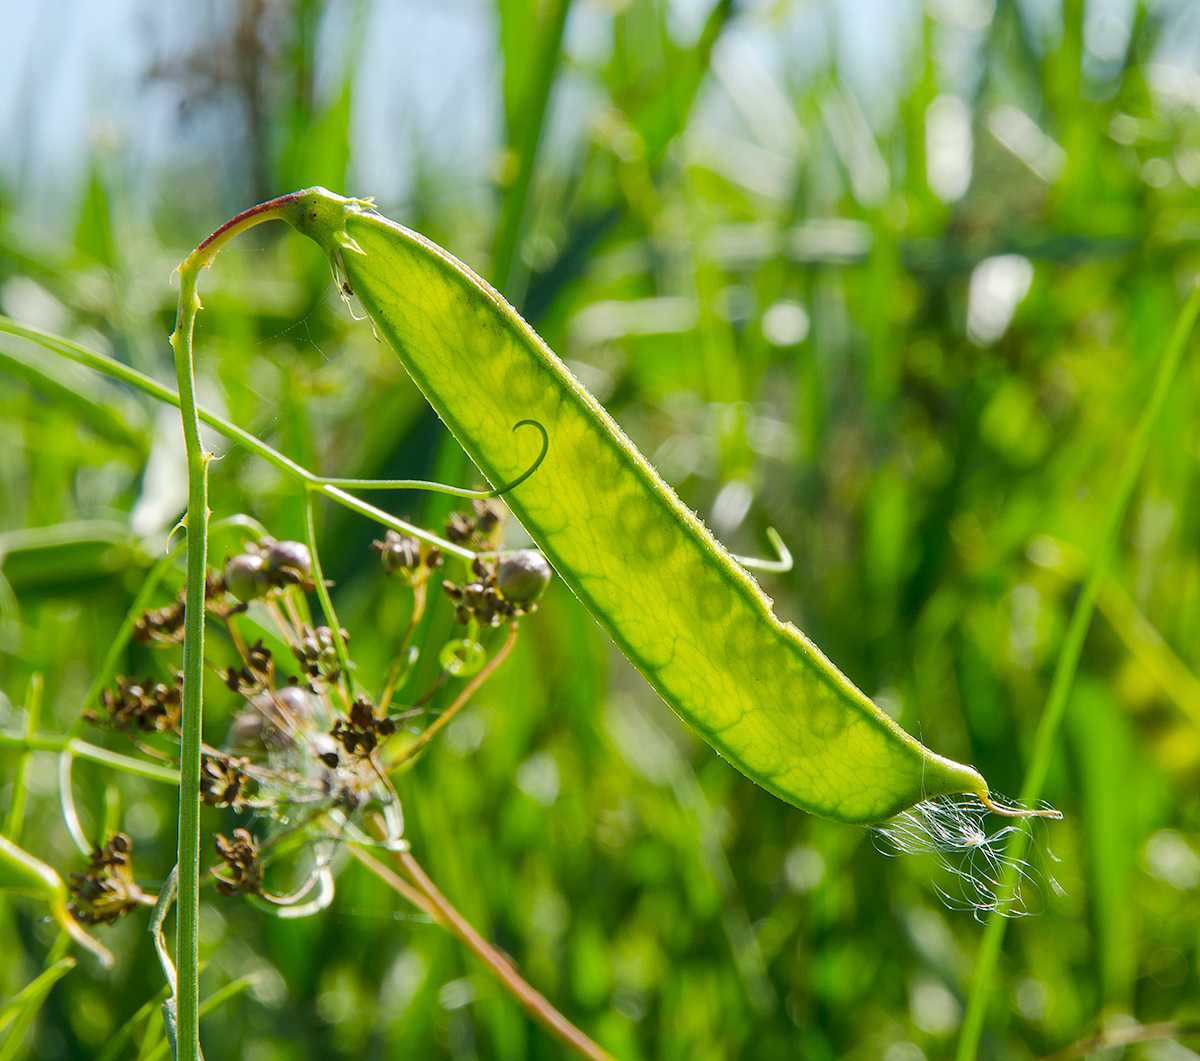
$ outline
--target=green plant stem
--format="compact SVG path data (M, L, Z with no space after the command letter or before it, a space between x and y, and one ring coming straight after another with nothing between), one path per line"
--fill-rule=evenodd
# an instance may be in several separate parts
M1113 554L1121 526L1146 455L1154 427L1169 392L1200 309L1200 285L1193 289L1179 314L1159 364L1149 398L1143 410L1107 512L1091 566L1074 609L1057 662L1046 703L1035 736L1033 751L1019 799L1028 806L1040 799L1097 598ZM1002 900L989 916L976 963L974 979L956 1055L957 1061L972 1061L976 1057L1006 925L1018 883L1019 867L1029 841L1028 827L1020 827L1012 832L1006 851L1005 866L997 893Z
M396 758L387 765L386 771L390 772L413 757L422 749L450 722L482 685L499 667L505 660L515 644L520 626L514 621L510 626L510 632L504 644L494 657L480 671L463 690L456 700L448 707L418 736L414 742L402 750Z
M259 974L248 974L225 985L210 996L199 1009L198 1016L201 1020L208 1016L229 1000L243 993L257 982ZM156 1044L145 1056L145 1061L157 1061L166 1056L169 1046L169 1041L165 1039ZM180 1056L182 1056L182 1042L180 1042Z
M194 389L193 338L195 316L200 306L195 284L201 263L194 254L180 268L180 294L176 328L172 336L187 461L188 483L187 540L178 837L179 880L175 963L179 978L177 997L177 1061L199 1061L199 951L198 928L199 911L202 697L208 517L207 463L213 458L203 449Z
M178 785L179 779L177 772L169 768L124 755L63 734L28 733L22 734L0 729L0 748L15 749L27 752L34 751L70 752L73 756L141 777L171 785Z
M19 844L23 820L29 773L29 750L21 754L15 771L13 786L2 832L5 837ZM44 686L43 675L39 672L34 672L29 679L25 701L25 738L35 735L39 728Z
M272 465L294 480L336 501L354 512L375 520L384 526L435 545L444 552L470 562L479 555L394 516L344 491L335 484L341 480L326 480L314 474L239 427L207 410L198 408L199 420ZM136 388L157 400L178 408L181 402L177 394L151 378L110 358L38 329L27 327L0 315L0 334L10 334L36 343L52 351ZM415 489L430 488L422 481L406 481Z
M293 193L245 210L206 238L179 267L180 291L175 329L171 336L188 468L188 516L179 812L177 926L175 965L177 970L176 1061L200 1061L199 1028L198 930L200 869L200 791L203 659L208 532L207 465L214 458L204 450L200 434L200 417L195 396L193 346L195 317L201 305L197 290L199 271L209 266L223 245L236 235L266 220L283 217L301 193Z
M410 661L408 649L413 636L424 613L427 599L427 583L421 583L413 588L414 594L413 606L408 625L402 638L379 700L378 708L381 713L385 713L390 705L395 688L401 676L405 673Z
M312 491L308 489L305 494L305 518L307 541L313 568L313 579L318 597L330 628L345 689L347 708L354 701L355 689L345 642L321 568L317 546Z

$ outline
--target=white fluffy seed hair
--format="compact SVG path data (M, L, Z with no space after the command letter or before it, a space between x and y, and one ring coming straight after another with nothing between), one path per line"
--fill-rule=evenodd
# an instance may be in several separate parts
M924 801L881 824L871 827L875 845L883 854L931 854L939 868L949 875L953 883L948 887L934 884L948 908L971 911L979 921L995 910L1008 917L1022 917L1042 910L1045 886L1061 895L1057 881L1022 858L1016 860L1006 853L1011 835L1025 826L1024 819L1006 825L991 833L986 830L988 809L971 795L946 795ZM1016 886L1010 891L1003 887L1004 872L1011 867L1016 869ZM1019 805L1002 802L1003 810L1020 811ZM1044 843L1035 845L1045 850L1048 858L1055 860ZM1037 828L1030 819L1030 828Z

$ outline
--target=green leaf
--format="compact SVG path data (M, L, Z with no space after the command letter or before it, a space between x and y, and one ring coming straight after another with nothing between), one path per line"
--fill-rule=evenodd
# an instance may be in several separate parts
M92 520L13 531L0 535L0 565L8 582L18 591L38 590L106 578L135 562L140 554L134 538L124 525L108 521Z

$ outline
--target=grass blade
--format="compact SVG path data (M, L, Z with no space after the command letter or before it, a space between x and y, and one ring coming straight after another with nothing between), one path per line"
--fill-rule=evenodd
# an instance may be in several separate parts
M1033 752L1019 799L1030 806L1040 798L1093 612L1117 541L1119 531L1151 441L1152 431L1167 397L1200 309L1200 285L1194 288L1180 312L1158 366L1151 393L1144 408L1106 515L1102 532L1087 578L1073 611L1035 738ZM972 1061L976 1056L1006 926L1007 906L1003 903L990 914L976 963L974 980L956 1055L957 1061ZM1018 882L1018 868L1028 845L1028 829L1019 827L1011 835L998 895L1010 895Z
M66 957L55 962L15 996L0 1011L0 1028L12 1024L0 1045L0 1061L9 1061L16 1056L23 1037L35 1018L49 992L55 983L76 966L75 958Z

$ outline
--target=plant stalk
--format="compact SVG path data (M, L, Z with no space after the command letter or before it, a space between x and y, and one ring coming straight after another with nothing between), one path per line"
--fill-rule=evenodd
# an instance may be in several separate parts
M204 631L209 509L207 471L212 455L203 449L195 394L193 344L195 317L201 305L196 286L201 267L208 267L222 246L237 234L269 218L280 217L293 195L255 206L233 218L202 242L179 267L180 291L175 329L171 336L188 469L187 542L179 812L177 926L175 964L177 972L176 1021L177 1061L200 1061L199 1022L198 920L199 916L202 696Z

